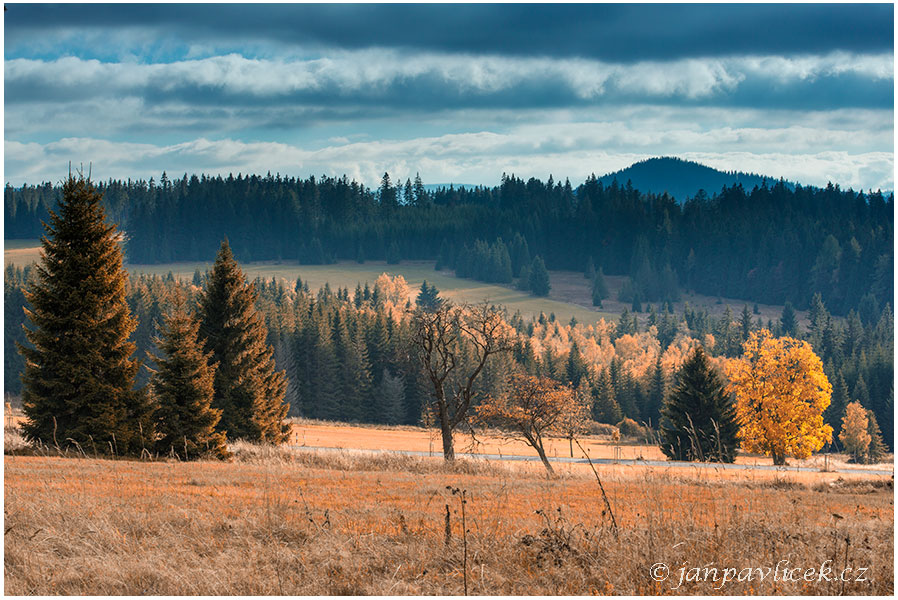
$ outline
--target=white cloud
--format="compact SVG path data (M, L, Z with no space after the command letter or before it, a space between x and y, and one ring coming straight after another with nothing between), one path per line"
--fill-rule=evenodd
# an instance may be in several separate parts
M6 88L15 91L18 86L39 85L58 93L58 101L67 101L67 89L77 90L78 94L139 96L159 92L172 94L182 89L265 98L324 90L348 94L371 94L421 77L460 93L490 95L522 85L563 86L569 93L588 100L619 94L664 98L679 97L696 100L736 89L743 81L774 78L780 81L799 81L850 72L869 79L889 79L894 68L892 55L858 56L840 53L819 56L686 59L668 62L642 62L628 65L581 59L521 58L432 54L407 54L394 50L363 50L351 52L337 52L325 58L299 59L253 59L234 54L153 64L136 64L132 62L104 62L68 57L47 61L21 58L5 61Z
M781 136L798 135L802 132L769 132L771 147L746 152L743 136L763 137L761 132L670 132L663 148L650 143L649 136L636 131L635 142L624 145L609 142L628 133L619 125L572 124L550 137L540 134L541 129L524 127L505 134L486 132L456 134L400 140L342 143L311 150L284 143L197 139L189 142L162 146L71 137L46 145L5 141L7 181L20 182L57 181L64 175L68 163L91 163L95 179L157 177L164 170L170 174L193 173L219 174L276 172L301 176L324 174L336 176L346 175L374 187L385 170L398 180L413 178L418 171L427 182L456 182L495 185L503 172L529 177L568 177L576 184L591 173L604 174L652 156L673 154L725 170L749 171L820 186L832 181L853 189L893 188L893 154L889 151L814 150L809 143L803 150L786 153L775 148ZM716 144L714 151L689 151L690 147L707 147Z
M892 55L860 56L836 52L825 56L712 58L621 65L589 60L400 53L394 50L335 51L328 56L251 59L233 54L159 64L111 63L68 57L50 61L17 59L4 62L7 98L30 92L30 101L5 102L6 181L57 180L68 161L93 161L97 168L113 177L156 176L163 171L331 173L349 175L375 184L384 170L430 173L428 179L493 183L504 170L578 178L626 166L632 160L654 155L765 156L819 156L832 151L850 157L843 169L829 159L815 159L805 168L799 160L762 162L763 172L820 183L837 173L845 186L891 186L891 173L876 156L893 149L893 109L848 109L827 111L678 106L678 101L724 96L744 85L769 77L782 81L804 81L840 73L854 73L874 80L892 77ZM639 97L642 104L591 102L559 108L496 107L430 108L426 97L418 107L390 106L417 77L430 95L453 94L466 100L530 86L551 96L556 89L582 100ZM143 144L118 145L112 152L98 140L140 140ZM321 91L316 101L293 100L290 94ZM59 139L36 150L30 140ZM327 100L345 96L346 103Z
M892 78L893 57L832 54L823 56L692 59L622 65L577 59L519 58L400 53L393 50L366 50L309 58L248 59L236 54L158 64L110 63L68 57L50 61L18 59L5 61L6 95L27 92L37 96L27 102L5 103L5 177L12 183L59 180L68 163L92 162L99 178L158 176L162 171L219 173L238 172L347 175L375 186L385 169L403 180L419 170L426 180L495 184L503 171L544 178L550 173L577 181L592 173L607 173L649 156L680 155L727 169L749 170L820 185L834 179L846 187L892 187L893 109L803 110L681 106L671 98L699 99L727 93L762 77L796 82L847 72L874 80ZM638 96L644 103L598 103L558 108L488 108L375 110L380 96L384 105L396 100L388 96L417 78L426 78L430 94L451 93L467 98L532 86L545 92L559 86L579 99ZM326 102L307 103L280 100L300 91L318 91L355 98L368 97L372 108ZM59 141L36 145L36 137Z
M894 75L894 57L890 55L856 55L844 52L834 52L823 56L809 55L788 57L778 56L746 57L738 59L743 71L748 75L764 75L777 78L782 81L815 79L819 77L846 74L855 74L864 78L875 79L892 79Z

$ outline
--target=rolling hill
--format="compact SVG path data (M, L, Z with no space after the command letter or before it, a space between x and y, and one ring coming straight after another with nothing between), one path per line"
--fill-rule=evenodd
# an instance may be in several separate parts
M687 198L694 197L701 188L711 197L724 186L731 186L740 182L747 192L766 181L771 186L777 181L773 178L742 172L725 172L694 162L672 157L659 157L638 162L624 169L603 176L599 179L606 187L616 180L620 186L630 181L633 187L645 193L661 194L665 191L680 203L685 202ZM794 189L794 182L785 182L790 189Z

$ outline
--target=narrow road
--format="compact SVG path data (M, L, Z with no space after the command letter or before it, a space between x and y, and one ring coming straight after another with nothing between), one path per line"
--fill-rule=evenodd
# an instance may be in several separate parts
M812 467L763 465L669 461L630 459L592 458L591 462L595 465L636 465L662 467L701 469L761 470L772 471L821 472L821 469ZM290 447L309 450L366 452L373 453L393 453L411 456L436 457L442 456L440 452L383 450L358 449L329 447L290 445ZM537 462L541 460L536 456L458 453L455 456L479 460L493 460ZM894 475L894 470L852 468L848 467L833 468L826 472L847 474ZM549 462L562 463L589 464L587 458L549 457Z

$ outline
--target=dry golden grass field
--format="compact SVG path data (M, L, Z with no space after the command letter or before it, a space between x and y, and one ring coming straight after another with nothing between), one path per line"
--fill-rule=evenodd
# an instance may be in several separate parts
M804 472L636 465L596 465L608 503L589 464L556 464L556 478L548 478L541 463L462 458L450 466L441 461L438 433L417 427L374 428L297 420L290 447L274 448L237 443L233 462L136 461L16 451L8 439L4 459L4 592L14 595L159 595L492 594L736 594L891 595L894 590L893 478L857 469L848 474L821 472L822 457L789 463L819 470ZM538 300L507 288L457 279L426 264L345 264L316 267L266 264L246 265L248 276L302 277L312 285L355 286L355 281L373 281L383 270L404 275L413 289L425 278L457 300L491 299L528 314L554 311L560 320L599 318L584 301L587 282L577 273L553 272L553 298ZM474 439L459 433L456 450L487 455L535 455L528 446L485 432ZM663 460L655 445L621 444L619 459ZM6 263L26 264L37 256L33 246L6 243ZM581 442L593 458L615 458L615 444L589 436ZM549 439L548 456L569 457L568 440ZM145 267L190 277L198 264ZM738 463L770 465L770 458L740 455ZM779 317L776 307L761 307L764 319ZM615 314L623 307L609 302L605 309ZM418 451L425 456L401 455L390 451ZM715 313L724 307L702 298ZM621 280L609 277L612 294Z
M427 457L442 457L441 435L437 429L414 426L388 426L339 423L292 418L292 435L288 441L288 445L311 449L330 449L419 453ZM478 430L475 437L459 431L455 437L456 451L460 453L491 456L494 463L508 456L538 457L536 451L522 440L509 438L492 431ZM620 459L624 461L667 461L659 446L629 441L614 443L606 436L585 435L577 440L591 459ZM868 465L848 464L846 456L832 455L826 459L821 455L815 455L808 459L789 459L790 466L822 470L838 468L848 468L861 473L841 473L841 477L849 479L866 476L862 471L870 470L881 471L894 469L892 463ZM549 458L584 458L582 451L567 438L544 437L545 452ZM747 479L755 480L781 476L779 471L759 470L746 473L711 467L696 467L695 471L713 471L716 478ZM771 466L771 458L759 455L740 453L735 460L736 465ZM16 428L24 418L19 408L4 412L6 426ZM531 465L538 472L544 468L534 460ZM589 465L566 465L577 470ZM810 479L815 480L818 474L814 473Z
M442 448L439 430L410 426L385 427L323 422L303 419L293 419L293 436L288 443L298 446L364 450L410 451L436 456L442 456ZM494 433L478 431L475 438L461 432L455 436L457 452L505 456L538 456L534 449L522 441L507 439ZM664 454L655 446L630 444L621 446L621 458L630 459L665 460ZM606 439L586 435L580 442L587 450L591 458L612 458L614 454L613 445ZM554 438L545 438L547 457L568 457L572 454L568 439ZM582 454L575 445L573 449L574 456L582 459Z
M893 594L893 478L860 473L849 476L816 472L732 471L622 465L597 465L610 507L609 513L589 465L558 465L558 478L548 479L540 464L461 459L448 466L441 459L352 450L320 451L293 447L276 449L237 443L233 462L132 461L50 456L4 456L5 548L4 580L6 594L190 594L194 595L455 594L521 594ZM336 432L308 423L307 434L332 441L341 436L361 437L358 431ZM359 428L388 447L404 431ZM804 582L801 574L822 568L825 576ZM663 574L659 562L671 569L668 580L654 581L651 574ZM842 582L837 578L847 566L853 569Z
M325 422L303 419L293 419L293 432L289 444L301 447L367 450L406 451L425 453L429 456L441 456L441 438L438 430L411 426L375 426ZM455 435L457 452L498 456L520 456L537 457L536 451L521 440L508 438L489 431L478 431L475 438L463 433ZM610 459L663 461L667 459L658 446L631 442L614 444L605 436L583 436L579 441L592 459ZM789 465L816 469L849 467L854 470L892 470L892 464L880 465L848 465L844 456L834 455L827 460L819 454L805 460L790 459ZM582 452L565 438L546 437L544 441L547 456L551 458L583 457ZM770 457L743 454L737 455L736 464L769 466L773 463ZM764 477L773 471L757 471L753 476ZM848 478L852 474L842 474Z

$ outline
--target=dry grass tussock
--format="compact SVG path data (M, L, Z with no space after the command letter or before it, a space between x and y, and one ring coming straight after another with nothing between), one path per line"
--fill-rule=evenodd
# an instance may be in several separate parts
M395 452L345 449L321 450L306 449L299 447L265 445L239 441L228 444L236 462L263 465L269 464L355 472L378 471L390 471L412 473L433 473L510 476L511 472L505 465L481 459L461 459L448 463L440 458L419 457Z
M303 417L289 417L286 421L295 427L314 427L318 426L339 427L343 428L348 427L394 431L421 431L423 428L417 425L398 425L372 424L364 423L322 420Z
M21 454L29 452L33 446L25 438L17 427L4 427L4 453L11 453Z
M789 460L790 464L820 469L820 470L849 468L857 470L869 470L886 469L893 466L894 462L894 455L890 453L884 455L881 461L877 463L859 463L852 461L848 454L840 453L835 453L827 455L816 454L806 459L800 460L795 459Z
M319 452L234 444L234 462L127 461L45 456L5 456L5 589L8 594L346 595L469 594L872 594L893 594L893 493L890 479L870 476L860 481L840 480L831 474L811 474L826 483L696 480L666 469L599 469L614 517L613 523L592 473L580 471L552 480L534 469L461 460L449 467L437 459L349 451ZM774 568L781 560L804 570L830 561L838 575L845 565L867 569L864 582L759 580L679 582L680 567ZM670 565L670 580L653 581L650 570L657 562Z

